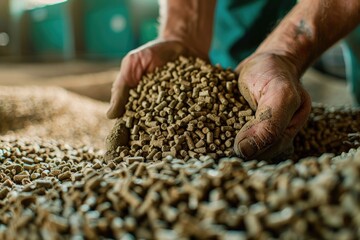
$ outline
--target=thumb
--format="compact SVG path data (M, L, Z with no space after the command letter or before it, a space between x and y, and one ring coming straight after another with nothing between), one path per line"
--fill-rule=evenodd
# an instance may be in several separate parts
M149 59L144 57L139 53L132 53L126 57L122 60L120 71L115 80L112 87L111 91L111 95L110 106L107 112L107 117L110 119L119 118L124 114L125 110L125 106L127 102L129 97L129 93L130 89L137 86L143 74L146 70L147 65L143 62Z
M252 120L246 123L236 136L235 141L234 149L236 154L246 159L251 159L258 156L277 142L281 137L282 133L285 129L284 126L288 124L279 118L276 121L274 115L273 117L274 112L272 108L268 106L265 108L261 108L260 105L256 112L255 119Z
M258 102L258 107L254 119L245 124L236 137L234 147L236 154L246 159L251 159L256 157L266 159L270 159L292 149L292 140L304 122L308 115L309 109L305 107L301 107L300 97L295 89L292 89L291 84L279 84L275 82L269 84Z
M287 131L281 132L281 127L278 127L278 125L270 120L265 120L259 121L257 118L248 122L240 131L237 135L235 139L234 149L236 154L241 157L245 159L252 159L256 158L264 160L269 160L275 157L284 156L290 155L293 151L293 143L292 145L293 136L285 133Z
M120 81L119 83L112 87L111 94L110 106L107 112L107 118L112 119L118 118L122 116L125 112L125 108L129 95L130 88L124 81Z

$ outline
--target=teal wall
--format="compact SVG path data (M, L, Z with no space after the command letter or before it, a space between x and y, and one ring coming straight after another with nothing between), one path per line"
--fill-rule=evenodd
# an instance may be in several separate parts
M158 9L157 0L148 0L144 1L132 0L70 0L60 3L31 9L26 12L29 16L29 38L35 55L41 58L70 59L76 57L95 59L120 59L131 50L153 39L157 36L157 25Z
M70 59L74 56L74 46L71 22L69 12L69 6L68 2L63 2L57 4L36 8L29 11L30 24L29 25L31 29L30 33L31 43L36 54L42 57Z

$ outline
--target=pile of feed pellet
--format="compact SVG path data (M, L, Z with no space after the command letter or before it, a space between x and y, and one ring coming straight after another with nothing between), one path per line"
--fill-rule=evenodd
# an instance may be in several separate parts
M320 104L315 104L314 102L308 121L299 133L294 140L295 153L292 159L297 159L301 157L314 156L319 156L323 153L333 153L337 155L347 151L352 148L356 148L360 146L360 108L342 107L331 107Z
M360 209L359 205L360 187L360 149L335 157L330 154L325 154L318 158L313 157L305 158L296 163L290 160L276 164L269 164L263 161L253 161L245 162L238 158L229 158L213 159L209 157L192 158L186 161L173 158L169 156L159 161L148 161L139 157L127 157L124 162L115 160L105 163L95 150L88 147L76 148L54 141L0 138L0 180L1 184L0 197L0 239L58 239L62 238L83 239L268 239L358 239L360 235Z
M107 108L107 104L74 94L58 87L39 87L35 86L25 87L10 87L0 86L0 134L9 136L24 137L34 136L65 141L69 144L87 144L99 148L104 148L104 140L112 127L113 123L105 118L105 113Z
M360 239L360 110L349 108L334 108L318 105L314 105L309 121L294 141L295 153L289 160L276 163L255 160L247 161L231 156L223 136L230 133L232 139L236 131L222 131L221 126L232 126L236 123L243 124L252 117L252 112L230 124L213 109L214 104L222 104L220 99L209 92L211 105L203 105L194 112L208 111L220 117L220 125L209 115L194 115L189 106L180 110L196 117L183 125L179 110L171 112L170 103L160 110L151 104L159 98L162 89L150 87L155 97L147 97L147 108L137 104L141 91L132 91L132 104L128 104L124 118L115 123L126 128L119 128L113 143L126 142L118 136L128 136L131 142L141 141L144 132L155 126L145 124L160 120L165 110L166 124L180 124L172 139L163 129L153 133L170 149L153 146L160 154L149 157L151 144L157 139L147 139L144 149L136 147L113 147L114 157L103 158L106 149L98 142L103 140L113 124L103 118L106 106L59 89L49 88L45 91L38 88L8 88L3 93L0 87L0 127L2 135L0 139L0 239L228 239ZM179 135L191 135L194 145L204 139L204 147L212 154L208 155L195 151L184 137L180 150L175 148L176 154L170 153L179 140ZM240 99L241 107L230 101L223 111L237 113L248 110L247 104ZM207 66L200 67L200 72L213 69L215 77L225 73L232 81L236 75L229 71ZM212 141L219 147L219 152L211 150L204 127L214 133ZM141 122L140 118L150 116L139 112L138 107L154 112L153 120ZM204 125L189 127L198 117ZM195 68L184 69L175 65L186 75ZM218 91L227 91L226 84L216 80L224 88ZM221 130L218 139L212 126ZM180 87L175 96L188 89ZM170 111L174 117L173 123L168 120ZM130 111L139 113L139 118L134 114L132 121ZM136 123L139 127L138 136L134 130ZM194 98L193 105L198 104L199 98ZM162 74L162 67L153 74ZM155 75L149 74L143 78L151 78ZM193 61L180 58L180 62ZM195 133L200 129L204 136ZM181 150L189 152L185 157ZM221 144L215 143L216 138Z
M124 157L128 155L133 156L142 156L148 159L158 160L168 155L183 159L196 158L202 155L208 155L214 158L234 155L233 147L236 134L244 125L248 121L254 118L254 114L246 101L239 92L237 85L238 75L229 69L225 70L218 66L213 66L199 59L181 57L175 61L167 63L166 65L143 77L136 89L130 90L130 95L124 116L119 119L108 139L108 155ZM126 147L118 148L126 137L130 140Z

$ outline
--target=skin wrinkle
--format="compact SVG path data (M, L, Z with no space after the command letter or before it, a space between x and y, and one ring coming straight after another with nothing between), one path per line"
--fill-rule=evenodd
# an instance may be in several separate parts
M252 137L248 137L247 140L250 145L256 147L258 149L259 149L256 143L255 138L251 136ZM239 151L242 156L243 156L245 155L241 149L240 144L241 141L239 141L238 146L239 144L238 149Z
M261 99L262 96L266 95L267 90L269 85L271 82L271 81L280 80L285 80L285 73L284 76L281 76L281 74L278 74L278 77L270 79L268 79L268 80L262 87L259 92L259 94L258 98Z
M279 125L278 127L277 124L273 124L271 120L267 120L269 121L269 124L265 125L263 129L264 129L267 134L264 135L268 137L261 137L265 139L266 140L262 140L264 143L263 149L266 145L268 145L270 146L276 139L280 139L282 130L281 132Z
M284 129L286 130L282 132L280 130L277 139L277 141L265 148L263 150L260 154L260 155L264 154L267 155L266 151L272 147L274 147L274 152L271 154L274 155L281 159L284 158L293 153L294 149L293 144L292 145L294 135L291 132L287 131L289 129ZM275 125L275 127L280 127ZM283 157L280 156L284 155L283 156ZM280 148L278 147L281 146Z
M258 104L256 100L257 96L255 95L259 95L259 97L261 97L263 88L271 81L265 76L265 72L264 74L260 74L256 73L257 74L250 74L249 78L247 79L254 79L263 78L265 82L266 81L265 85L261 87L262 88L258 90L258 94L256 94L257 90L256 91L257 87L259 81L253 81L252 84L252 88L248 89L247 84L242 81L239 81L239 89L243 89L242 91L240 90L243 94L246 99L249 103L251 108L254 110L256 110ZM260 82L263 83L263 81Z
M269 97L274 97L280 94L284 96L284 102L288 103L286 104L288 105L293 104L293 105L292 109L296 109L300 106L301 102L300 97L297 92L296 89L297 89L294 85L293 81L284 81L288 78L284 78L286 79L283 79L282 87L279 89L277 90L280 92L270 91L274 94L277 94L274 96L272 95L266 96ZM274 81L280 79L276 79L275 77Z
M257 136L259 140L259 144L257 146L259 151L260 150L261 150L271 143L273 140L273 138L276 138L276 132L275 134L271 129L270 130L267 126L271 125L271 123L264 126L266 127L262 128L266 131L262 132L261 130L261 134L257 134ZM269 122L271 122L270 120ZM274 135L275 137L273 137Z
M259 77L264 79L264 82L261 82L262 85L259 90L259 96L256 97L259 99L261 99L261 96L267 91L265 90L268 85L271 81L272 79L269 78L269 74L271 77L271 72L272 70L270 69L264 72L264 73L259 75ZM254 87L253 91L255 91L256 82L257 83L259 83L259 81L257 81L254 83ZM254 92L253 94L255 95ZM264 83L265 81L265 85Z
M303 121L301 125L300 119L302 119L304 115L306 115L310 113L311 109L311 104L309 104L306 102L302 102L300 106L296 112L294 113L293 117L290 121L287 131L289 131L289 135L295 136L296 133L302 128L305 123ZM301 90L300 94L300 98L305 99L307 99L308 102L311 103L311 99L309 94L305 91L301 84L302 83L299 83Z
M288 92L293 92L294 92L292 85L291 87L285 87L287 88L281 87L281 88L276 90L276 93L273 88L270 93L265 95L264 93L264 96L261 102L266 102L271 101L271 98L275 98L279 96L283 96L281 97L288 100L286 101L288 106L292 103L292 107L289 108L292 109L297 109L300 105L300 101L299 97L293 94L288 94ZM266 88L265 90L264 88L264 92L265 94L267 90L268 92L268 88ZM269 84L265 87L271 87ZM282 109L282 111L287 111L286 109ZM281 105L282 107L286 107L282 104ZM278 110L280 107L281 106L277 106ZM289 89L293 89L290 91L289 90Z
M302 128L303 124L300 124L300 125L294 122L294 118L292 118L288 126L285 130L284 132L284 136L286 136L290 138L293 138L300 129ZM294 117L298 117L298 114L300 114L302 110L304 105L305 105L305 101L298 109L294 114ZM309 110L310 112L310 109Z
M286 131L282 132L281 131L279 126L274 125L270 119L268 119L269 123L268 124L264 124L264 128L262 128L266 131L260 131L262 132L256 134L252 133L247 139L249 140L249 144L257 149L257 155L260 155L271 147L278 143L279 141L281 142L283 138L289 138L290 134L289 135ZM251 129L256 124L260 122L257 120L253 120L249 125L247 130L245 131L249 131L252 132ZM241 150L240 146L238 146L238 150L240 151L241 155L245 155L244 154ZM240 141L238 143L239 145L242 139L237 139ZM274 139L279 139L275 142Z
M260 135L257 135L253 137L253 143L251 145L255 146L258 152L259 151L263 148L260 146L264 144L263 139L258 136ZM258 140L255 139L258 138Z
M272 69L268 66L266 71L263 72L259 74L260 73L251 74L248 79L255 79L258 81L253 81L251 90L252 90L251 94L252 93L256 99L260 99L265 93L266 86L272 81L284 81L288 79L288 77L289 73L286 73L282 71L276 74L277 77L273 78L274 74L272 73L273 69ZM258 91L256 90L260 88L262 88ZM246 72L246 69L242 70ZM255 86L259 85L259 87ZM255 93L259 92L258 93L258 94Z

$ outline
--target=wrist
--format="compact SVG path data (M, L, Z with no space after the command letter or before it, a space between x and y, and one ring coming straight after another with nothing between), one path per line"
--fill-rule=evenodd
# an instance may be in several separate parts
M161 39L177 41L181 42L202 58L208 58L208 54L211 44L214 12L216 0L184 0L180 1L176 0L160 0L160 25L159 38Z
M286 59L291 62L294 66L299 77L303 74L306 70L318 56L316 44L316 39L314 38L312 26L309 26L305 23L300 20L298 24L291 21L286 22L278 26L272 34L260 45L256 51L256 53L261 53L274 54L282 57Z
M256 52L272 52L276 54L284 56L292 61L296 67L300 75L328 48L352 30L360 21L360 16L359 12L360 6L360 2L356 0L342 1L344 0L324 1L301 0L287 15L276 28L258 48Z

